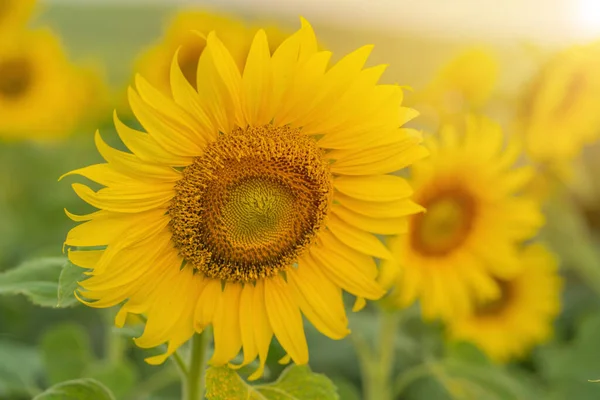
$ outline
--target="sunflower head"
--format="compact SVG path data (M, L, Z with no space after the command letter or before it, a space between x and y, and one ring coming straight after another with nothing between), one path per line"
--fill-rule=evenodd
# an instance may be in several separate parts
M498 297L478 303L471 314L448 321L448 332L451 339L469 341L475 343L494 361L505 362L526 356L533 346L547 340L551 334L553 321L560 311L560 294L562 282L557 272L557 263L555 257L540 244L533 244L520 251L519 261L522 265L521 271L512 278L498 280L500 291Z
M498 80L499 68L496 56L490 49L477 47L464 50L448 62L443 65L423 91L416 94L417 101L427 106L432 107L438 118L444 121L450 118L467 112L481 109L490 98Z
M521 99L521 105L516 123L518 132L523 135L529 154L537 161L560 171L577 157L583 147L597 139L600 132L600 116L596 110L597 105L600 101L600 42L574 46L555 55L545 63L527 86Z
M92 97L94 84L93 73L73 65L68 61L58 40L50 30L38 30L36 31L19 31L7 36L0 36L0 135L6 138L50 139L62 136L70 132L89 115L90 110L94 110L96 103L91 100L101 96ZM31 118L31 112L35 112L35 118Z
M216 365L228 364L243 348L243 366L259 357L260 367L252 378L261 376L270 343L274 335L295 363L302 364L309 360L302 315L326 336L339 340L349 333L341 291L352 293L361 306L365 299L379 299L385 292L377 282L378 269L375 259L390 259L391 253L374 234L391 235L406 231L406 217L422 209L409 200L412 191L406 180L393 174L426 155L419 133L401 126L417 114L402 105L403 92L399 86L377 84L385 67L363 68L372 46L361 47L330 67L331 52L319 50L312 27L304 20L301 29L273 47L263 29L245 41L252 42L242 65L215 32L209 32L197 63L196 82L190 83L175 56L170 71L170 92L165 94L139 75L129 94L131 108L146 132L130 129L115 116L116 129L130 153L112 149L97 135L97 147L107 162L72 171L104 186L98 192L78 183L72 186L81 198L100 210L87 216L68 215L83 223L70 230L66 240L71 262L94 271L77 293L83 302L94 307L122 306L115 322L122 326L128 314L145 314L148 320L144 333L135 343L144 348L169 343L166 354L147 359L151 363L161 363L194 333L213 325L215 349L211 362Z
M469 116L463 129L447 124L437 138L429 137L427 143L431 152L431 157L414 164L411 182L415 190L414 199L425 208L426 212L410 217L407 235L389 239L396 261L384 261L382 267L387 271L393 271L400 267L392 297L398 306L405 307L419 298L424 316L428 318L436 317L449 318L469 312L476 300L496 297L501 289L497 279L506 279L518 272L519 264L516 259L515 244L534 236L543 222L538 203L522 194L523 188L532 179L533 170L526 166L516 167L520 153L519 146L511 141L506 142L499 126L486 118ZM392 283L393 273L385 272L386 286Z

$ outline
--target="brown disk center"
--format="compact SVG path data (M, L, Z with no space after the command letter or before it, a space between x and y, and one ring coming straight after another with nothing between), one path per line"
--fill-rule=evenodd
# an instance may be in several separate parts
M410 238L412 248L426 256L439 257L447 255L462 245L467 238L472 228L476 212L476 203L471 194L460 188L449 188L424 196L419 202L427 209L425 213L414 216L411 221Z
M30 63L25 58L13 58L15 59L0 60L0 97L11 99L15 99L20 97L26 93L31 84L32 70Z
M268 126L240 129L221 137L207 148L204 155L195 159L183 172L183 177L176 186L176 194L170 207L172 239L181 256L196 269L208 277L237 282L249 282L274 275L296 262L299 255L310 243L322 226L331 202L332 186L328 164L314 141L287 127L276 128Z

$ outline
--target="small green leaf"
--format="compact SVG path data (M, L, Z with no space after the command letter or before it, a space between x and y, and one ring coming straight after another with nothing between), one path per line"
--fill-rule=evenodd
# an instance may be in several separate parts
M308 366L289 366L275 383L251 386L244 382L237 373L226 367L213 367L208 369L206 375L206 398L210 400L223 400L235 398L244 398L250 400L335 400L339 399L336 387L326 376L312 372Z
M41 348L43 360L47 372L47 376L50 384L55 384L59 382L82 377L84 370L93 360L90 342L88 334L82 326L70 323L53 327L46 332L42 337L41 342Z
M0 398L6 397L10 399L10 395L25 394L37 388L36 382L42 373L42 365L40 357L35 348L29 347L16 342L5 340L0 340Z
M77 283L87 278L85 274L86 269L77 266L68 261L64 265L60 274L58 284L58 298L57 307L65 308L80 304L74 294L75 290L79 287Z
M108 387L118 399L127 398L128 393L132 390L138 378L137 372L132 364L126 360L121 360L120 362L110 364L105 362L95 363L86 371L85 376L96 379Z
M115 400L115 398L108 388L101 383L95 380L87 378L61 382L33 398L33 400Z
M59 276L65 262L65 258L55 257L27 261L18 266L0 274L0 295L10 295L23 294L36 305L47 307L55 307L57 303L57 296Z

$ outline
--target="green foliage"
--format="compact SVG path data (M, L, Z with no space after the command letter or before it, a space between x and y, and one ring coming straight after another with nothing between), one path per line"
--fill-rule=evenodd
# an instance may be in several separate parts
M9 398L13 395L32 393L37 390L37 381L42 373L42 363L38 353L35 348L23 345L12 341L4 340L0 340L0 398L6 396Z
M65 263L65 258L41 258L22 263L18 266L0 274L0 295L13 295L22 294L35 304L44 307L55 307L57 303L58 283L60 274Z
M42 393L36 396L33 400L115 400L115 398L108 388L101 383L93 379L86 378L84 379L78 379L60 383L48 389Z
M551 399L563 399L569 397L575 399L597 398L600 392L598 385L588 381L600 378L600 343L597 338L600 331L600 315L594 315L583 319L577 330L577 336L571 341L567 343L555 343L540 349L537 354L536 360L541 372L550 385Z
M226 367L215 367L209 368L206 374L206 397L210 400L223 400L239 398L254 400L334 400L339 398L336 388L325 375L313 373L308 366L300 366L292 365L285 370L276 382L269 384L251 386L244 382L236 372Z
M126 395L131 392L137 381L138 375L136 370L132 363L126 360L118 362L99 362L92 365L90 367L86 372L85 376L93 378L101 382L109 388L117 399L125 398Z
M81 268L73 264L69 261L66 261L59 276L57 297L58 297L57 307L63 308L73 306L80 303L74 295L74 293L78 286L78 282L82 281L87 277L85 274L86 269Z
M56 384L63 381L82 377L82 373L92 360L91 347L87 332L79 325L68 323L69 324L60 325L53 327L44 334L41 340L41 347L42 355L48 379L50 384Z

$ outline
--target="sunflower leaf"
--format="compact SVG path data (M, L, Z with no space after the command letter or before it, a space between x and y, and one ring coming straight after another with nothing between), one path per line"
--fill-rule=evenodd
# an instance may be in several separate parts
M47 330L43 335L41 339L40 346L43 361L49 382L53 384L72 379L76 379L82 377L86 368L93 360L90 339L88 334L83 326L72 323L64 323L53 327Z
M65 308L77 305L79 303L74 294L75 291L78 287L78 283L88 277L84 274L86 270L73 264L68 260L64 265L60 274L58 284L58 298L57 307L61 308Z
M206 398L210 400L222 400L234 398L245 398L251 400L311 400L315 399L326 400L335 400L339 399L336 387L326 376L312 372L308 366L298 366L294 365L287 368L281 375L278 380L272 383L253 386L249 385L234 371L226 367L215 367L209 368L206 374Z
M60 383L50 388L33 398L33 400L85 400L89 399L100 400L115 400L115 398L108 388L101 383L93 379L86 378L82 379L78 379Z
M45 307L55 307L57 303L58 282L61 272L66 260L61 257L53 257L49 258L43 258L27 261L14 268L8 270L0 274L0 295L14 295L21 294L25 296L34 304Z

